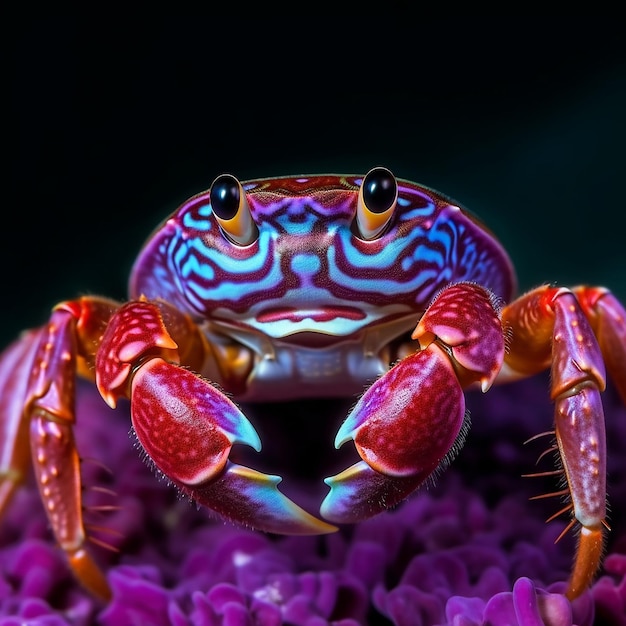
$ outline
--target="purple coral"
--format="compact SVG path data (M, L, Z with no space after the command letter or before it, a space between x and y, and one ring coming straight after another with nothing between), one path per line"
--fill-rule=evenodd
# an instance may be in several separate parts
M117 625L138 624L186 626L241 625L423 625L446 624L457 626L520 624L524 626L612 624L626 626L626 461L618 449L626 439L626 412L611 388L605 395L609 447L613 449L609 468L612 531L603 573L591 590L571 604L562 594L571 560L572 536L553 543L566 523L542 521L559 505L550 501L528 502L528 496L551 488L543 479L522 479L519 474L532 472L533 456L542 451L541 444L521 445L527 437L547 429L551 419L544 377L470 396L474 424L463 452L431 489L424 489L401 506L360 525L326 537L274 537L227 525L177 498L174 491L155 478L140 460L128 437L128 422L108 410L97 396L82 390L79 434L82 456L101 460L115 470L111 476L96 463L83 463L86 485L105 485L118 493L115 499L99 491L87 493L88 504L113 502L122 508L102 516L98 523L120 533L96 536L120 549L119 555L93 547L107 571L114 597L108 606L100 606L76 584L59 550L53 545L37 494L31 485L20 492L0 527L0 626L27 624Z

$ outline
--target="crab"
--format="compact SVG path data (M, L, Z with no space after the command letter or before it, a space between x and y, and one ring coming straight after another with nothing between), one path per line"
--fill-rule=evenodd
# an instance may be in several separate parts
M517 380L551 369L550 397L555 410L553 433L566 482L568 529L579 528L579 539L566 594L572 600L589 586L600 566L606 533L606 446L601 394L605 387L605 365L626 403L626 310L606 287L542 285L516 298L516 278L510 258L492 233L469 211L437 191L394 176L387 168L375 167L365 175L322 175L269 178L242 182L228 173L217 177L209 189L188 199L152 235L133 266L126 303L89 295L57 304L45 326L24 332L0 357L0 515L28 474L30 461L50 526L77 579L98 598L111 598L106 576L86 547L87 534L83 520L80 460L74 437L76 377L92 380L103 399L114 409L121 398L130 400L132 428L147 458L181 493L225 519L273 534L324 534L371 517L400 503L449 461L460 448L468 427L464 390ZM278 489L281 478L235 462L230 451L238 443L260 452L261 440L240 404L320 398L355 398L356 403L336 432L335 448L352 440L360 460L325 481L329 490L315 516Z

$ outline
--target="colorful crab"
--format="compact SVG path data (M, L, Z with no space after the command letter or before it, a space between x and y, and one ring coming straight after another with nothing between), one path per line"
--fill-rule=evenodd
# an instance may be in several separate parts
M605 436L601 393L605 385L605 363L626 403L626 310L607 289L594 287L561 288L544 285L511 301L517 283L509 257L494 237L472 214L436 191L394 177L388 169L376 167L365 176L324 175L260 179L241 183L231 175L218 176L209 190L190 198L160 227L144 247L131 273L129 302L121 303L95 296L59 303L45 326L25 333L0 358L0 514L27 474L30 461L53 532L81 584L105 600L110 593L106 578L88 552L82 514L80 462L73 435L76 375L94 380L102 397L113 408L121 397L130 399L132 427L149 461L188 497L232 521L272 533L321 534L370 517L402 501L458 451L468 428L463 390L478 384L486 392L493 383L511 381L551 368L551 397L555 406L554 433L566 483L571 525L581 530L567 595L576 598L590 583L600 565L605 532ZM362 394L335 437L336 448L352 439L362 460L325 481L330 488L317 517L294 503L277 488L280 477L259 472L228 459L234 443L262 449L256 430L235 403L318 398L357 397Z

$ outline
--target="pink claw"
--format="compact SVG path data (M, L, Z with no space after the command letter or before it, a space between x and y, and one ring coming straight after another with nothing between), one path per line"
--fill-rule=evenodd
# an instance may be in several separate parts
M268 532L287 534L318 534L334 532L337 528L314 517L299 507L277 489L280 477L261 473L246 467L231 463L227 458L234 443L247 444L259 452L262 443L252 425L233 403L217 389L190 371L156 357L145 363L136 373L132 381L131 418L136 435L146 453L158 469L184 493L194 500L232 521Z
M325 479L331 490L321 505L321 516L337 523L351 523L368 518L398 503L453 457L462 445L466 429L464 387L479 381L483 391L487 390L500 370L504 355L504 340L497 307L490 291L472 283L459 283L442 290L421 319L412 336L419 340L422 350L405 358L374 383L366 392L338 431L335 443L337 448L352 438L362 460L338 475Z
M462 390L449 359L439 346L433 344L425 350L410 355L372 385L359 401L338 432L335 443L336 448L352 438L364 463L358 463L340 474L324 480L332 489L322 504L321 515L334 523L352 523L368 518L401 501L453 455L461 447L464 433L465 402Z
M223 470L233 443L247 444L259 452L262 443L252 425L230 400L215 388L189 371L156 358L143 365L134 376L132 384L131 409L132 424L138 439L156 466L175 483L190 486L209 481Z
M288 534L318 534L332 532L337 528L316 518L300 508L277 489L281 477L265 474L231 463L228 459L233 444L245 444L260 452L261 442L252 424L222 392L192 371L180 365L179 347L168 331L182 321L170 310L164 310L153 303L141 300L123 305L109 323L96 358L96 381L102 397L113 407L119 397L130 397L132 422L137 438L151 463L187 496L232 521L268 532Z

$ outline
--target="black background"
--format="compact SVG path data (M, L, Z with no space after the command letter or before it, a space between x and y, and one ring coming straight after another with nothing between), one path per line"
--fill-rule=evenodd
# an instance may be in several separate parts
M157 224L186 197L206 187L221 172L230 172L242 179L274 175L330 172L361 173L383 164L399 175L441 190L477 212L501 238L518 267L522 290L544 281L606 284L626 301L626 255L623 184L626 179L626 57L620 20L451 19L430 21L417 16L402 3L390 4L368 21L321 13L288 19L217 15L156 20L53 18L10 24L8 70L5 74L5 167L9 180L2 216L2 278L1 337L5 343L23 327L40 324L54 302L88 292L124 298L129 267L143 242Z

